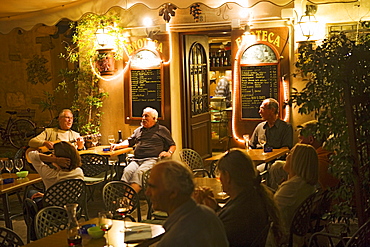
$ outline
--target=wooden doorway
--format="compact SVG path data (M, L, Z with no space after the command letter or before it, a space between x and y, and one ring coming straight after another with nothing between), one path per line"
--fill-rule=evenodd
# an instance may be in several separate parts
M209 70L208 53L208 37L204 35L183 35L182 37L184 44L182 53L183 61L183 88L182 92L183 106L184 106L182 114L183 120L183 147L193 149L199 153L204 158L212 155L211 138L211 125L209 109L209 81L208 74Z

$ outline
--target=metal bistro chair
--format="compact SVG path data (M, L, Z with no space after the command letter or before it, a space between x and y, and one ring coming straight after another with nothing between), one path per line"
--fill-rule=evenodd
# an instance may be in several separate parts
M21 238L17 233L12 230L5 227L0 227L0 246L6 246L19 247L24 245L24 244Z
M296 210L290 227L289 243L288 247L293 247L293 239L294 235L304 237L307 233L310 227L310 218L312 211L314 199L316 198L318 192L314 192L314 193L307 197L300 205Z
M65 209L61 207L57 206L49 206L42 209L36 214L35 221L35 228L37 239L40 239L58 232L62 230L67 229L66 228L68 224L68 215Z
M84 180L87 186L89 193L88 197L88 201L93 198L96 185L103 184L107 182L112 180L116 173L115 174L114 166L110 166L108 161L108 157L103 156L98 154L80 154L81 158L82 164L81 168L84 174Z
M88 214L86 198L86 185L84 181L80 179L67 179L69 180L64 180L57 183L48 188L45 193L43 199L43 203L44 207L51 206L57 206L62 207L69 203L77 203L79 206L78 213L78 217L83 217L87 220L89 219Z
M355 247L366 247L370 246L370 219L365 223L350 237L324 232L323 231L314 233L310 238L308 245L310 247L319 246L319 245L316 240L320 236L322 239L323 237L328 239L330 245L326 245L328 246L332 246L332 247L336 246ZM334 241L335 238L338 241Z
M84 181L80 179L70 179L61 181L53 185L46 190L42 199L43 207L53 206L57 206L62 207L69 203L79 203L78 213L78 217L84 217L86 221L89 219L88 214L86 199L86 186ZM24 213L24 218L27 228L27 243L29 243L31 239L31 235L34 227L35 221L35 215L38 213L39 209L34 200L29 198L25 198L23 203Z
M130 199L130 205L129 210L125 217L129 217L132 221L136 221L134 217L130 214L136 210L137 212L137 216L139 223L141 220L141 216L139 196L136 192L131 186L126 183L122 181L109 181L103 188L103 198L105 209L111 211L115 212L119 206L116 202L117 202L117 198L121 198L126 197Z
M202 157L195 151L191 149L181 149L179 153L181 161L188 165L195 175L198 173L202 173L203 178L205 174L209 177L211 177L210 172L205 169Z
M159 211L155 211L153 210L151 201L149 197L145 195L145 192L147 188L147 182L149 178L151 170L150 168L149 170L145 171L142 176L142 190L141 190L144 194L144 196L148 206L146 220L145 220L141 222L148 223L159 224L163 224L164 220L168 218L168 214L165 212Z

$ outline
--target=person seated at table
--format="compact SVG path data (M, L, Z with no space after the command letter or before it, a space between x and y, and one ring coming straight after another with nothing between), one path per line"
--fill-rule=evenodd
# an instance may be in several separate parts
M128 165L128 166L124 168L123 174L121 180L129 184L134 188L136 192L140 192L142 185L142 174L146 171L152 168L153 164L157 162L159 158L171 157L176 150L176 146L173 140L170 132L165 126L158 124L157 120L158 118L158 112L152 108L148 107L143 110L141 125L140 127L136 129L132 135L121 143L111 145L111 150L120 149L130 147L134 147L134 157Z
M267 98L261 103L259 113L264 121L258 124L255 129L251 137L250 143L250 147L254 149L257 148L262 148L262 146L259 142L259 137L264 135L266 139L265 147L270 147L274 149L278 149L284 147L288 147L290 150L293 146L293 129L291 124L284 121L279 118L279 105L278 101L272 98ZM270 166L275 162L270 160L270 162L261 164L257 166L257 170L261 172L265 170L269 170ZM285 157L280 158L285 160Z
M319 182L323 190L337 186L340 180L336 178L329 172L330 158L332 152L327 150L323 148L323 144L326 138L319 136L317 132L319 124L317 120L312 120L297 126L299 133L298 137L301 144L308 144L312 146L316 151L318 155L319 169ZM273 164L269 171L269 177L271 181L271 187L277 188L277 186L286 180L288 175L286 171L284 171L283 167L284 163L280 164Z
M38 173L42 179L44 186L46 190L51 186L57 182L69 179L84 179L83 170L80 168L81 164L81 160L80 156L78 152L74 146L68 142L63 141L54 144L54 154L50 155L43 154L38 152L37 150L28 152L28 154L33 166ZM43 207L42 198L44 194L41 192L34 190L29 190L27 196L29 198L34 200L39 210ZM35 241L36 236L34 231L31 231L31 239ZM30 215L33 219L36 215Z
M172 160L163 160L153 166L148 182L148 186L145 194L150 198L154 210L167 212L169 216L163 225L165 232L161 239L156 246L161 247L173 246L180 247L184 246L201 247L228 246L228 243L222 222L210 208L196 203L192 197L194 190L193 172L184 164L178 161Z
M311 145L303 144L296 144L287 156L284 168L288 173L288 180L282 183L274 195L274 199L280 211L283 222L285 236L288 236L290 230L290 226L295 212L299 205L309 196L315 192L318 182L318 173L319 167L318 160L318 156L315 149ZM294 242L299 244L302 239L295 237Z
M59 127L51 128L47 128L42 132L34 138L30 139L29 143L29 147L35 149L45 146L47 149L52 150L55 142L58 141L67 141L75 144L76 148L80 150L84 149L84 140L78 132L72 130L71 128L73 124L73 114L71 110L67 109L63 109L58 115L58 119Z
M290 150L293 146L293 129L290 123L285 122L279 118L279 105L278 101L272 98L267 98L261 103L259 113L264 121L258 124L255 129L251 137L250 144L250 148L262 148L262 146L259 142L258 137L262 135L266 135L266 142L265 147L271 147L277 149L284 147L288 147Z
M272 192L261 182L261 178L254 164L249 155L239 149L232 149L219 160L217 167L220 173L220 180L222 184L222 188L230 197L226 204L222 208L218 205L209 188L200 188L195 191L194 196L198 203L203 203L216 211L218 216L224 225L230 246L265 246L267 236L270 226L278 243L282 235L279 212L273 198Z

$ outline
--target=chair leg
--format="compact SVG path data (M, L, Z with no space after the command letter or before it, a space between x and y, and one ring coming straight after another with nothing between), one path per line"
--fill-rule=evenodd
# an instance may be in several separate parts
M89 185L91 186L87 186L88 190L87 202L91 201L89 200L94 201L94 197L95 187L94 185Z

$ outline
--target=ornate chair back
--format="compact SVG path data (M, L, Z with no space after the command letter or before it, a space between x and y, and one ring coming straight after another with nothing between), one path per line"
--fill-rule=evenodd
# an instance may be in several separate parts
M0 246L6 246L19 247L24 245L24 244L21 238L17 233L12 230L5 227L0 227Z
M179 153L181 161L188 165L193 172L195 174L199 172L202 173L203 178L205 174L209 177L211 177L209 172L205 169L202 157L195 151L191 149L181 149Z
M122 181L109 181L103 188L103 200L105 205L105 209L111 211L115 211L119 208L119 204L117 203L117 199L125 197L129 199L129 205L130 203L128 214L127 212L126 217L130 218L132 221L136 221L134 217L130 216L132 212L137 211L137 216L139 223L141 220L141 216L139 196L136 192L131 186L126 183Z
M42 209L36 214L35 221L35 228L37 239L40 239L60 231L66 229L66 228L68 224L68 215L66 211L63 207L55 206L49 206Z
M294 235L301 236L303 236L302 237L306 235L309 229L310 225L310 219L312 211L314 199L315 199L317 195L317 191L306 198L296 210L291 224L290 230L289 243L289 247L293 247L293 237Z

